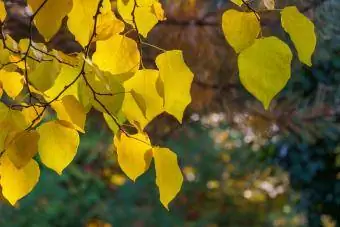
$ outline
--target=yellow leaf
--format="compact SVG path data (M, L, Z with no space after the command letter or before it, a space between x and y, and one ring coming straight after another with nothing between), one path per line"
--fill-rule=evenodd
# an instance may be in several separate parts
M1 174L0 182L2 189L2 193L7 200L13 205L20 199L30 193L39 180L40 174L40 170L38 164L32 159L21 169L16 168L14 164L13 164L5 153L0 160L0 176Z
M152 6L153 3L154 5L154 2L158 1L156 0L136 0L136 2L139 7L143 7Z
M184 61L182 52L178 50L174 50L165 52L157 56L156 60L156 64L159 69L160 73L160 78L162 79L164 86L164 110L171 114L177 118L179 122L182 122L183 114L186 107L191 101L190 90L194 75L185 63Z
M49 100L53 99L58 96L62 90L68 85L75 80L79 73L80 69L76 68L63 64L59 74L56 79L53 86L44 93L49 97ZM65 96L68 95L73 95L77 98L78 90L78 84L79 80L77 80L73 85L68 88L67 89L59 98L60 99Z
M33 125L32 125L33 127L37 125L43 118L43 115L45 114L42 113L44 108L42 107L35 107L31 106L31 107L24 108L22 111L22 115L23 114L26 121L28 125L31 125L33 121L35 121Z
M112 36L124 31L125 26L123 22L121 20L117 19L113 12L111 10L106 13L102 14L98 16L96 32L96 36L93 41L101 40L105 40L111 37Z
M243 5L243 1L241 0L231 0L231 2L232 2L240 7ZM248 2L246 0L244 1Z
M135 11L134 11L136 26L138 30L138 31L142 36L146 38L150 30L158 23L158 19L154 13L153 12L151 7L136 7Z
M88 82L96 93L96 99L94 99L92 90L87 86L84 80L81 80L80 87L85 90L84 93L87 93L88 100L94 108L101 112L114 115L118 113L121 109L124 98L124 89L122 84L115 79L115 76L109 73L103 73L99 71L94 68L87 71L85 76Z
M153 155L155 164L156 174L156 183L159 189L160 193L160 200L166 209L168 209L168 205L174 198L180 190L183 182L183 177L177 161L177 155L168 148L153 148Z
M11 139L10 137L6 150L6 154L7 152L8 156L14 165L19 169L27 165L33 157L37 152L38 150L38 146L39 134L35 131L25 131L20 133L16 133Z
M79 131L85 133L84 129L85 125L86 115L85 111L83 107L77 100L73 95L68 95L63 97L60 101L56 101L52 103L52 107L56 112L59 120L63 120L68 122L72 124L74 128L75 129Z
M152 10L153 12L156 16L159 21L163 21L166 20L165 14L163 9L161 3L157 1L155 1L152 6Z
M40 135L40 139L38 145L38 149L41 160L43 164L57 172L60 176L63 170L69 165L75 156L79 145L79 136L76 130L65 126L65 124L61 121L51 121L41 125L37 130Z
M140 133L132 135L127 136L126 134L122 133L119 139L119 134L116 134L114 138L114 143L118 157L118 161L119 165L123 171L130 179L134 181L149 168L150 163L152 158L152 148L150 144L150 140L146 134Z
M129 38L122 35L115 35L110 38L106 40L97 42L96 51L93 55L93 61L102 71L107 71L113 74L120 74L124 73L138 70L140 62L140 54L138 49L137 44L134 40ZM122 59L124 59L124 64L122 64Z
M240 53L238 60L238 65L241 82L246 89L259 100L261 101L265 109L268 109L270 103L274 96L284 88L290 77L291 71L291 67L292 55L291 51L287 45L276 37L265 38L256 40L254 44Z
M125 22L131 25L133 25L133 20L132 13L135 6L135 1L133 0L117 0L117 8L120 15Z
M243 50L251 45L256 39L260 32L260 23L256 16L253 12L241 12L231 9L223 13L222 20L222 26L223 32L228 43L232 46L236 53L240 53Z
M7 14L5 6L5 3L2 1L0 1L0 21L2 21L2 23L5 19Z
M14 134L18 132L22 131L28 126L23 115L20 111L16 110L12 110L7 107L7 106L0 102L0 151L3 151L5 147L5 143L6 139L9 135L10 134Z
M28 73L28 77L29 81L34 87L40 91L44 92L52 87L57 77L60 72L61 66L62 65L56 61L58 60L54 60L50 61L47 61L41 62L36 65L35 69Z
M15 97L19 95L19 94L22 90L24 85L23 84L23 78L20 73L14 72L9 72L4 70L0 70L0 81L2 85L3 90L7 93L7 95L14 99Z
M65 0L51 1L47 1L43 6L44 0L28 0L27 2L35 13L39 8L39 12L35 15L35 23L38 30L44 37L46 41L49 41L58 31L61 26L62 20L72 9L72 0Z
M74 35L76 40L84 47L89 43L94 24L94 17L96 13L100 0L73 0L73 7L71 11L68 15L68 20L67 24L69 29Z
M162 97L158 94L156 86L157 79L159 78L159 72L156 70L150 70L146 69L137 71L135 75L124 83L126 93L123 104L122 110L128 119L131 123L136 125L139 129L143 130L146 125L156 116L163 112L163 101Z
M293 42L298 53L299 60L309 66L312 66L311 58L316 46L316 37L314 28L314 24L305 16L299 12L295 6L290 6L292 7L287 7L282 10L281 15L281 20L282 26L286 32L290 35L290 37Z

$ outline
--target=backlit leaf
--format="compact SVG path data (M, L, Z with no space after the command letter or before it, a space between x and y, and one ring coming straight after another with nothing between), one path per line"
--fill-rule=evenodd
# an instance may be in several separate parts
M180 169L178 165L177 156L174 152L167 148L153 148L153 155L155 164L156 174L156 183L159 189L160 193L160 200L166 209L169 209L168 205L174 198L180 190L183 182L183 177Z
M20 133L16 133L13 137L14 138L10 138L9 144L7 145L6 152L8 156L12 162L16 167L17 168L21 168L28 164L35 154L37 153L38 149L39 134L35 131L25 131Z
M135 1L133 0L117 0L117 8L120 15L126 23L133 25L133 18L132 13L135 6Z
M114 145L115 145L118 158L118 163L122 170L131 180L136 181L136 179L148 169L152 158L152 148L150 144L150 141L147 135L140 133L128 136L122 132L119 138L119 134L116 134L114 138Z
M35 24L38 30L44 37L48 41L55 35L61 26L62 20L72 9L72 0L47 1L43 6L44 0L28 0L27 2L35 13L39 8L39 12L35 15Z
M54 61L46 61L39 63L36 67L32 72L28 73L28 77L31 84L38 90L43 92L49 89L53 86L55 81L57 77L60 72L61 66L56 60L52 60Z
M8 156L5 153L0 160L0 176L1 174L0 182L2 189L2 193L7 200L13 205L20 199L30 193L39 180L40 174L40 170L38 164L32 159L21 169L16 168L14 164L10 160Z
M79 137L78 132L74 129L65 126L65 124L61 121L51 121L41 125L37 130L40 135L40 139L38 145L38 149L41 160L44 165L52 169L61 175L63 170L68 166L75 156L79 145Z
M9 72L4 70L0 70L0 81L2 85L3 90L7 93L7 95L14 99L15 97L19 95L19 94L22 90L24 85L23 84L23 79L22 75L16 72Z
M158 22L158 20L156 16L153 12L151 7L136 7L134 14L135 16L136 26L138 30L138 31L142 36L146 38L149 32Z
M59 74L56 79L53 86L44 93L50 98L48 99L53 99L59 95L67 85L68 85L75 80L79 73L80 69L76 68L63 64ZM78 84L79 80L78 80L63 93L60 95L59 99L67 95L74 95L76 98L78 95Z
M3 21L5 20L7 13L5 7L5 3L2 1L0 1L0 21L4 22Z
M159 72L156 70L148 70L146 69L137 71L135 75L124 83L126 93L122 109L128 120L142 130L152 119L164 111L162 97L158 94L156 86L157 79L159 78Z
M265 109L268 109L270 103L274 96L283 89L290 77L291 71L291 67L292 55L291 51L287 45L276 37L265 38L256 40L254 44L240 53L238 60L238 64L240 79L244 87L259 100L261 101Z
M222 28L226 39L231 46L232 46L236 53L240 52L251 45L256 39L260 32L260 23L256 16L253 12L241 12L231 9L223 13L222 20Z
M282 26L286 32L290 35L290 37L293 42L298 53L299 60L309 66L312 66L311 58L316 46L316 37L314 28L314 24L305 16L301 13L298 10L295 6L290 6L292 7L287 7L282 10L281 15L281 20Z
M109 72L113 74L120 74L134 71L138 70L140 62L140 54L138 49L137 44L134 40L129 38L122 35L115 35L110 38L106 40L100 41L97 42L96 52L93 55L93 61L101 70ZM124 59L124 64L122 64L122 59Z
M68 95L63 97L60 101L56 101L52 103L52 107L56 112L59 120L63 120L68 122L72 124L76 130L77 130L84 133L84 129L85 125L86 115L85 111L83 107L73 95Z
M123 22L121 20L117 19L113 12L111 10L107 12L99 15L97 21L96 36L93 41L100 40L105 40L111 37L112 36L124 31L125 26Z
M184 110L191 101L191 97L190 93L191 85L194 75L185 63L184 61L182 52L178 50L174 50L165 52L157 56L156 60L156 64L159 69L160 73L160 78L162 79L164 86L164 109L178 119L179 122L182 122L183 114Z
M75 39L84 47L88 44L90 39L91 33L93 31L94 21L94 17L96 13L100 0L73 0L73 7L71 11L68 15L68 20L67 25L71 32L75 35Z

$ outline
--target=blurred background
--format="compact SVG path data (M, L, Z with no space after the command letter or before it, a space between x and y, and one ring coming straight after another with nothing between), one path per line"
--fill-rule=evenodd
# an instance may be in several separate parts
M294 4L315 23L318 41L312 67L308 68L294 60L292 77L286 87L274 100L269 111L264 111L261 105L242 86L238 78L236 55L225 40L221 28L221 15L227 9L236 7L228 0L162 0L168 20L160 23L151 33L147 41L166 50L183 49L186 62L195 74L191 92L193 101L186 111L184 122L180 125L169 115L161 115L148 126L147 130L153 143L167 146L177 153L185 180L181 192L171 204L169 212L162 207L155 184L155 170L151 169L134 183L127 179L118 166L112 142L112 134L99 113L92 111L87 121L86 134L82 135L80 148L75 159L61 177L43 166L40 180L33 192L19 202L15 208L5 203L0 203L0 226L13 227L29 226L146 227L197 227L269 227L320 226L331 227L340 226L340 33L340 0L277 0L276 8ZM252 6L260 11L264 36L275 35L292 45L280 26L279 11L266 11L262 0L251 1ZM25 36L27 20L21 11L24 1L5 1L10 12L7 29L18 39ZM68 31L63 27L49 45L70 52L79 48L70 38ZM147 46L142 49L144 66L154 67L154 58L160 52Z

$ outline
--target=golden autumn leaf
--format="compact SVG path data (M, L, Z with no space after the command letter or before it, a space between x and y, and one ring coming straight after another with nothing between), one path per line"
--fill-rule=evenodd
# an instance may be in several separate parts
M151 6L146 6L148 7L136 7L135 11L134 11L136 26L138 30L138 31L142 36L146 38L148 34L154 26L158 23L158 19L156 15L153 12L153 10Z
M163 21L166 20L165 14L161 3L157 1L155 1L152 6L152 10L155 15L159 21Z
M27 2L31 7L34 13L39 10L35 17L35 24L39 32L42 34L46 41L49 41L58 31L61 26L62 20L72 9L72 0L45 1L43 0L28 0Z
M142 7L152 6L157 0L136 0L137 6Z
M94 17L96 13L100 0L73 0L73 7L72 9L68 15L68 19L67 24L69 29L74 35L76 40L84 47L89 43L94 24ZM109 0L104 0L107 1Z
M86 113L83 107L73 95L68 95L63 97L60 101L56 101L52 103L52 107L56 112L59 120L63 120L69 122L74 128L75 129L81 132L85 133L85 130L84 132L86 117Z
M223 13L222 20L222 26L223 32L228 43L232 46L236 53L240 53L243 50L251 45L259 35L261 29L260 24L256 15L252 12L241 12L231 9Z
M7 146L6 151L7 154L12 163L19 169L25 166L34 156L37 153L38 149L39 134L35 131L23 131L25 132L16 133L11 137L13 138L6 138Z
M79 137L78 132L74 129L65 126L65 124L61 121L50 121L38 127L37 130L40 135L40 139L38 145L38 149L41 160L44 165L52 169L61 175L63 170L68 166L76 155L79 144Z
M287 44L275 37L264 38L256 40L253 45L241 52L238 58L238 62L239 74L241 82L246 89L260 101L261 101L265 109L268 109L270 103L274 96L283 89L290 77L291 71L292 54L290 49Z
M63 64L59 73L52 87L45 92L45 96L46 94L49 98L47 99L49 100L53 99L58 96L65 87L75 80L78 75L80 71L80 69L76 68ZM70 86L65 92L60 95L59 99L67 95L74 95L76 98L78 95L78 84L79 80L78 80Z
M159 189L160 195L160 200L166 209L169 209L168 205L174 198L180 190L183 182L183 176L179 167L177 159L177 155L168 148L153 148L153 155L155 164L156 174L156 183Z
M115 145L118 158L118 162L121 169L131 180L136 181L136 179L148 169L152 158L152 149L149 138L146 134L140 133L132 135L127 135L124 133L116 134L114 138L114 145Z
M157 90L156 83L159 77L159 70L152 70L144 69L136 72L136 74L124 83L124 87L126 92L123 104L122 110L129 121L133 124L137 126L140 130L144 130L144 128L152 119L158 115L163 112L163 98L159 95Z
M30 193L39 180L40 174L40 170L38 164L32 159L23 167L20 169L16 168L14 164L10 160L8 156L5 153L0 160L0 173L1 177L0 180L0 184L2 188L2 193L5 198L13 205L20 199Z
M9 96L14 99L15 98L17 97L22 90L24 85L23 84L23 78L21 74L17 72L9 72L4 70L0 70L0 83L2 84L2 88L7 94Z
M157 56L156 60L156 64L159 69L160 73L160 77L163 82L164 92L164 107L165 111L177 118L178 122L182 122L183 115L184 111L187 106L191 101L190 90L194 75L193 74L184 61L182 51L176 50L171 51L167 51Z
M289 35L294 44L295 47L298 53L299 60L310 67L312 64L311 58L316 46L316 36L315 32L314 25L308 18L298 11L298 9L294 6L289 6L291 7L286 7L282 10L281 15L281 22L284 29Z
M5 3L2 1L0 1L0 21L4 22L3 21L5 20L7 13L5 7Z
M135 6L135 1L133 0L117 0L117 6L118 12L122 18L125 22L131 25L133 25L133 18L132 13Z
M61 65L59 64L57 60L53 59L55 60L41 62L37 64L35 68L28 73L28 78L31 84L38 90L42 92L43 92L51 88L54 84L59 74L61 69Z
M126 37L122 35L115 35L110 38L106 40L100 41L97 42L96 52L93 55L93 61L101 70L109 72L113 74L120 74L129 72L133 72L138 70L140 62L140 54L138 49L137 44L133 39ZM124 59L124 64L121 63L122 59Z
M33 128L35 126L43 119L45 110L43 114L43 107L36 107L33 106L25 108L22 111L22 113L27 123L27 125L31 125L33 121L35 121L33 125L32 124Z
M109 114L116 115L121 109L125 94L123 86L120 82L117 81L115 76L110 73L103 73L98 71L96 67L90 67L86 72L85 76L87 80L91 86L96 92L101 91L96 94L96 99L94 99L93 94L90 88L86 84L84 80L80 80L80 88L82 95L82 101L84 104L88 102L96 109L101 112Z
M105 40L116 34L123 32L125 27L124 22L116 18L115 14L110 10L105 13L103 13L99 15L97 20L96 35L93 41L101 40Z
M231 2L232 2L240 7L244 4L242 0L231 0ZM246 2L248 1L246 0L245 0Z

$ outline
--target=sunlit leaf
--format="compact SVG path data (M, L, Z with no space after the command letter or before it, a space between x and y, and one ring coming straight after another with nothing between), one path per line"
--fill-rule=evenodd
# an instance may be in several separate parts
M68 19L67 23L68 27L73 34L74 34L76 40L84 47L89 43L94 24L94 17L96 13L100 0L73 0L73 7L71 11L68 15Z
M83 107L73 95L68 95L63 97L60 101L56 101L52 103L52 107L56 112L59 120L63 120L68 122L72 124L76 130L77 130L84 133L85 123L86 117L86 113Z
M146 38L151 29L158 23L158 20L151 7L137 7L135 10L134 14L135 16L136 24L138 31L142 36Z
M126 93L122 109L128 120L142 130L152 119L158 115L163 112L163 98L159 95L157 90L156 83L159 77L159 72L156 70L145 70L138 70L135 75L124 83Z
M78 132L74 129L68 127L61 121L51 121L41 125L37 130L40 135L40 139L38 145L38 149L41 160L44 165L52 169L61 175L63 170L69 165L75 156L79 145L79 137Z
M232 46L236 53L240 52L251 45L256 39L260 32L260 23L256 16L253 12L241 12L231 9L223 13L222 20L222 28L226 39L231 46Z
M153 148L153 155L155 163L156 175L156 182L160 192L160 200L166 209L169 209L168 205L174 198L177 195L181 188L183 180L183 176L180 169L178 165L177 156L174 152L167 148Z
M31 84L38 90L43 92L49 89L53 86L55 81L57 77L60 72L61 66L56 60L52 60L54 61L45 61L38 64L37 64L36 68L29 73L28 74L28 78Z
M190 93L191 85L194 75L185 63L182 52L178 50L174 50L165 52L157 56L156 60L156 64L159 69L160 73L160 78L162 79L164 86L164 109L178 119L179 122L182 122L183 114L184 110L191 101L191 97Z
M20 199L30 193L39 180L40 174L40 170L38 164L32 159L21 169L16 168L14 164L10 160L8 156L5 153L0 160L0 176L1 174L0 182L2 189L2 193L7 200L13 205Z
M150 144L150 141L147 135L141 133L127 136L125 133L121 133L120 138L118 133L114 138L114 145L115 145L118 158L119 165L123 171L131 180L136 181L136 179L148 169L152 158L152 148Z
M259 100L261 101L265 109L268 109L270 103L274 96L284 88L291 74L291 67L292 55L291 51L287 45L276 37L265 38L256 40L254 44L240 53L238 59L238 63L240 79L244 87Z
M301 13L298 10L295 6L290 6L292 7L287 7L282 10L281 15L281 20L282 26L286 32L290 35L290 37L293 42L298 53L299 60L309 66L313 65L312 64L311 58L316 46L316 36L314 28L314 24L305 16Z
M53 86L44 93L51 99L52 99L56 98L60 93L59 99L67 95L73 95L77 98L78 90L78 84L79 80L75 82L75 80L79 74L80 70L80 69L66 65L62 65L62 67L59 74L56 79ZM61 93L65 88L65 86L67 86L71 84L73 81L74 83L69 87L67 89L65 92Z
M0 1L0 21L4 22L3 21L5 20L7 13L5 7L5 3L2 1Z
M38 150L38 146L39 134L35 131L25 131L20 133L16 133L12 138L7 138L8 142L6 141L8 144L6 150L6 154L7 152L8 156L12 162L16 167L17 168L21 168L28 164L33 157L37 152Z
M133 25L133 18L132 13L135 6L135 1L133 0L117 0L117 8L120 15L126 23Z
M40 33L44 36L47 42L55 35L61 26L62 20L72 9L72 0L44 1L46 0L28 0L27 2L31 7L34 12L38 11L35 17L35 24Z
M96 52L93 55L93 61L101 70L109 72L113 74L120 74L128 72L132 72L138 70L140 62L140 54L138 49L137 44L134 40L124 36L120 35L115 35L110 38L106 40L100 41L97 42ZM122 64L122 59L124 59L124 64Z
M17 72L9 72L4 70L0 70L0 82L2 85L3 90L7 93L7 95L14 99L15 97L19 95L19 94L22 90L24 85L23 84L23 77Z

